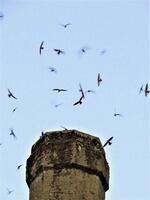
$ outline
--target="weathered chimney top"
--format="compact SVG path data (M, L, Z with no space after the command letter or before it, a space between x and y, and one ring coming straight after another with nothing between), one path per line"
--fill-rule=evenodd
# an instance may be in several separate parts
M47 132L43 135L39 137L41 138L32 146L31 154L27 161L26 176L26 180L29 187L36 177L40 174L47 170L52 169L59 173L63 169L79 169L90 174L96 175L102 183L104 190L107 191L109 187L109 167L105 157L105 153L103 147L99 138L90 135L76 130L63 130L57 131Z

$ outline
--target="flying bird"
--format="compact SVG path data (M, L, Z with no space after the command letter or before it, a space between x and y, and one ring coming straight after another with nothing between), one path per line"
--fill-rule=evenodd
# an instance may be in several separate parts
M140 94L143 90L143 84L140 88L139 93Z
M18 170L24 165L22 164L18 166L17 169Z
M53 91L61 92L68 91L65 89L54 88Z
M57 51L57 55L64 54L65 52L59 49L53 49L56 53Z
M72 105L75 105L82 104L82 99L85 97L81 96L79 100Z
M17 108L16 106L12 111L13 112L15 112Z
M104 55L106 53L106 49L104 49L100 51L101 55Z
M145 97L147 97L147 96L150 91L148 88L148 82L145 87L145 91L144 89L145 93Z
M61 103L53 105L56 107L54 108L57 108L61 105L63 104Z
M114 110L114 116L117 117L117 116L122 117L122 114L116 112L116 107Z
M14 190L9 190L7 187L7 192L9 196Z
M16 136L13 129L10 129L10 135L12 135L15 140L16 138Z
M121 116L119 117L123 116L119 113L114 113L115 118L117 116Z
M87 50L91 49L89 47L85 46L86 47L82 47L80 50L81 53L84 54L88 51Z
M111 138L109 138L103 146L104 147L107 145L111 145L113 143L111 142L113 138L112 136Z
M16 98L8 88L8 97L11 98L11 97L17 100L17 96Z
M103 81L102 80L100 76L100 73L98 73L97 82L99 87L101 85L99 84Z
M41 53L44 48L43 46L44 42L43 40L40 45L39 52L40 56L41 54Z
M66 28L70 25L72 24L70 23L66 23L68 24L61 24L61 27L62 25L65 29Z
M51 72L52 72L56 73L57 71L55 70L57 69L53 67L49 67L50 71Z
M96 92L92 90L88 90L84 92L87 93L92 93L96 94Z

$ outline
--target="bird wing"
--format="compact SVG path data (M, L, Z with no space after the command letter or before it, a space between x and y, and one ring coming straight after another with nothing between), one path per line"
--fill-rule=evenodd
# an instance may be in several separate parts
M59 91L61 89L54 88L53 91Z
M79 100L72 105L76 105L80 103L80 100Z
M107 142L109 142L114 138L112 137L108 139Z
M143 90L143 84L140 88L139 93L140 94Z
M99 85L100 77L100 73L98 73L97 81L98 83L98 87Z
M11 96L15 99L17 100L17 96L16 98L13 94Z
M8 89L9 94L12 95L11 91Z
M102 146L105 147L108 143L108 141L106 141L106 143Z
M67 23L65 26L71 25L71 23Z
M145 87L145 96L147 96L148 88L148 82Z
M18 166L17 169L21 169L19 168L24 164L22 164Z
M41 56L41 50L43 49L43 45L44 41L42 41L40 47L39 52Z
M68 91L65 89L60 89L60 91Z
M145 89L145 91L148 91L148 84L147 82Z

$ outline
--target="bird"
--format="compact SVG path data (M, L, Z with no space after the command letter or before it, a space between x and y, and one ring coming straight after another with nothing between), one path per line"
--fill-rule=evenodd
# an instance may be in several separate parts
M8 88L8 97L11 98L11 97L17 100L17 96L16 98Z
M18 170L24 165L22 164L18 166L17 165L17 170Z
M92 93L96 94L96 92L92 90L87 90L86 89L85 94L88 93Z
M43 46L44 42L43 40L40 45L39 52L40 56L41 54L41 53L44 48Z
M86 47L82 47L80 50L81 53L84 54L88 51L87 50L91 49L89 47L85 46Z
M115 118L117 116L121 116L119 117L123 116L119 113L114 113Z
M2 143L0 143L0 145L1 147Z
M61 105L63 104L61 103L53 105L56 107L54 108L57 108Z
M70 23L66 23L68 24L59 24L62 26L65 28L66 28L70 25L72 24Z
M10 135L12 135L15 140L16 138L16 136L13 129L11 127L10 131Z
M57 69L53 67L49 67L50 71L56 73L57 71L55 70Z
M100 54L103 55L106 53L106 49L104 49L100 51Z
M140 94L143 90L143 84L140 88L139 93Z
M80 86L79 92L81 92L82 96L82 98L85 98L84 92L80 83L79 84L79 88Z
M7 187L7 192L9 196L14 190L9 190Z
M72 105L75 105L82 104L82 99L85 97L81 96L79 100Z
M54 88L53 91L61 92L68 91L65 89Z
M57 51L57 55L64 54L65 52L59 49L53 49L56 53Z
M115 117L119 116L122 117L122 115L121 114L116 112L116 107L114 110L114 115Z
M101 76L100 78L100 73L98 73L97 80L98 86L100 86L100 84L102 81Z
M144 89L145 93L145 97L147 97L147 96L150 91L148 88L148 82L145 87L145 91Z
M111 140L112 142L113 137L110 137L103 146L104 147L107 145L111 145L112 144Z
M13 112L15 112L17 108L16 106L12 111Z

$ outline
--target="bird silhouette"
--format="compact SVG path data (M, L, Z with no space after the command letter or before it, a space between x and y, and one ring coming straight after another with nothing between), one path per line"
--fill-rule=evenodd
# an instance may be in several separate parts
M84 98L83 94L78 101L73 104L74 105L82 104L82 99Z
M24 165L22 164L18 166L17 165L17 170L18 170Z
M114 115L115 117L119 116L122 117L122 114L116 112L116 107L114 110Z
M104 49L100 51L100 54L103 55L106 53L106 49Z
M96 92L92 90L87 90L86 89L85 94L88 93L92 93L96 94Z
M114 113L115 118L117 116L121 116L119 117L123 116L119 113Z
M57 55L64 54L65 52L59 49L53 49L56 53L57 51Z
M111 140L112 142L113 137L110 137L103 146L104 147L107 145L111 145L112 144Z
M97 80L98 86L100 86L100 84L102 81L101 76L100 78L100 73L98 73Z
M13 129L11 127L10 131L10 135L12 135L15 140L16 138L16 136Z
M87 50L91 49L89 47L85 46L81 48L80 51L83 55L84 54L88 51Z
M7 194L9 195L15 190L9 190L7 187Z
M149 93L150 91L148 88L148 82L145 87L144 93L145 91L145 96L146 98Z
M53 105L56 107L54 108L57 108L63 104L61 103Z
M11 97L17 100L17 96L16 98L8 88L8 97L11 98Z
M68 91L65 89L54 88L53 91L61 92Z
M53 67L49 67L50 71L56 73L57 71L55 70L57 69Z
M44 48L43 46L44 42L43 40L40 45L39 52L40 56L41 54L41 53Z
M70 23L66 23L68 24L59 24L62 26L65 28L66 28L70 25L72 24Z
M140 88L139 93L140 94L143 90L143 84Z
M13 112L15 112L17 108L16 106L12 111Z

